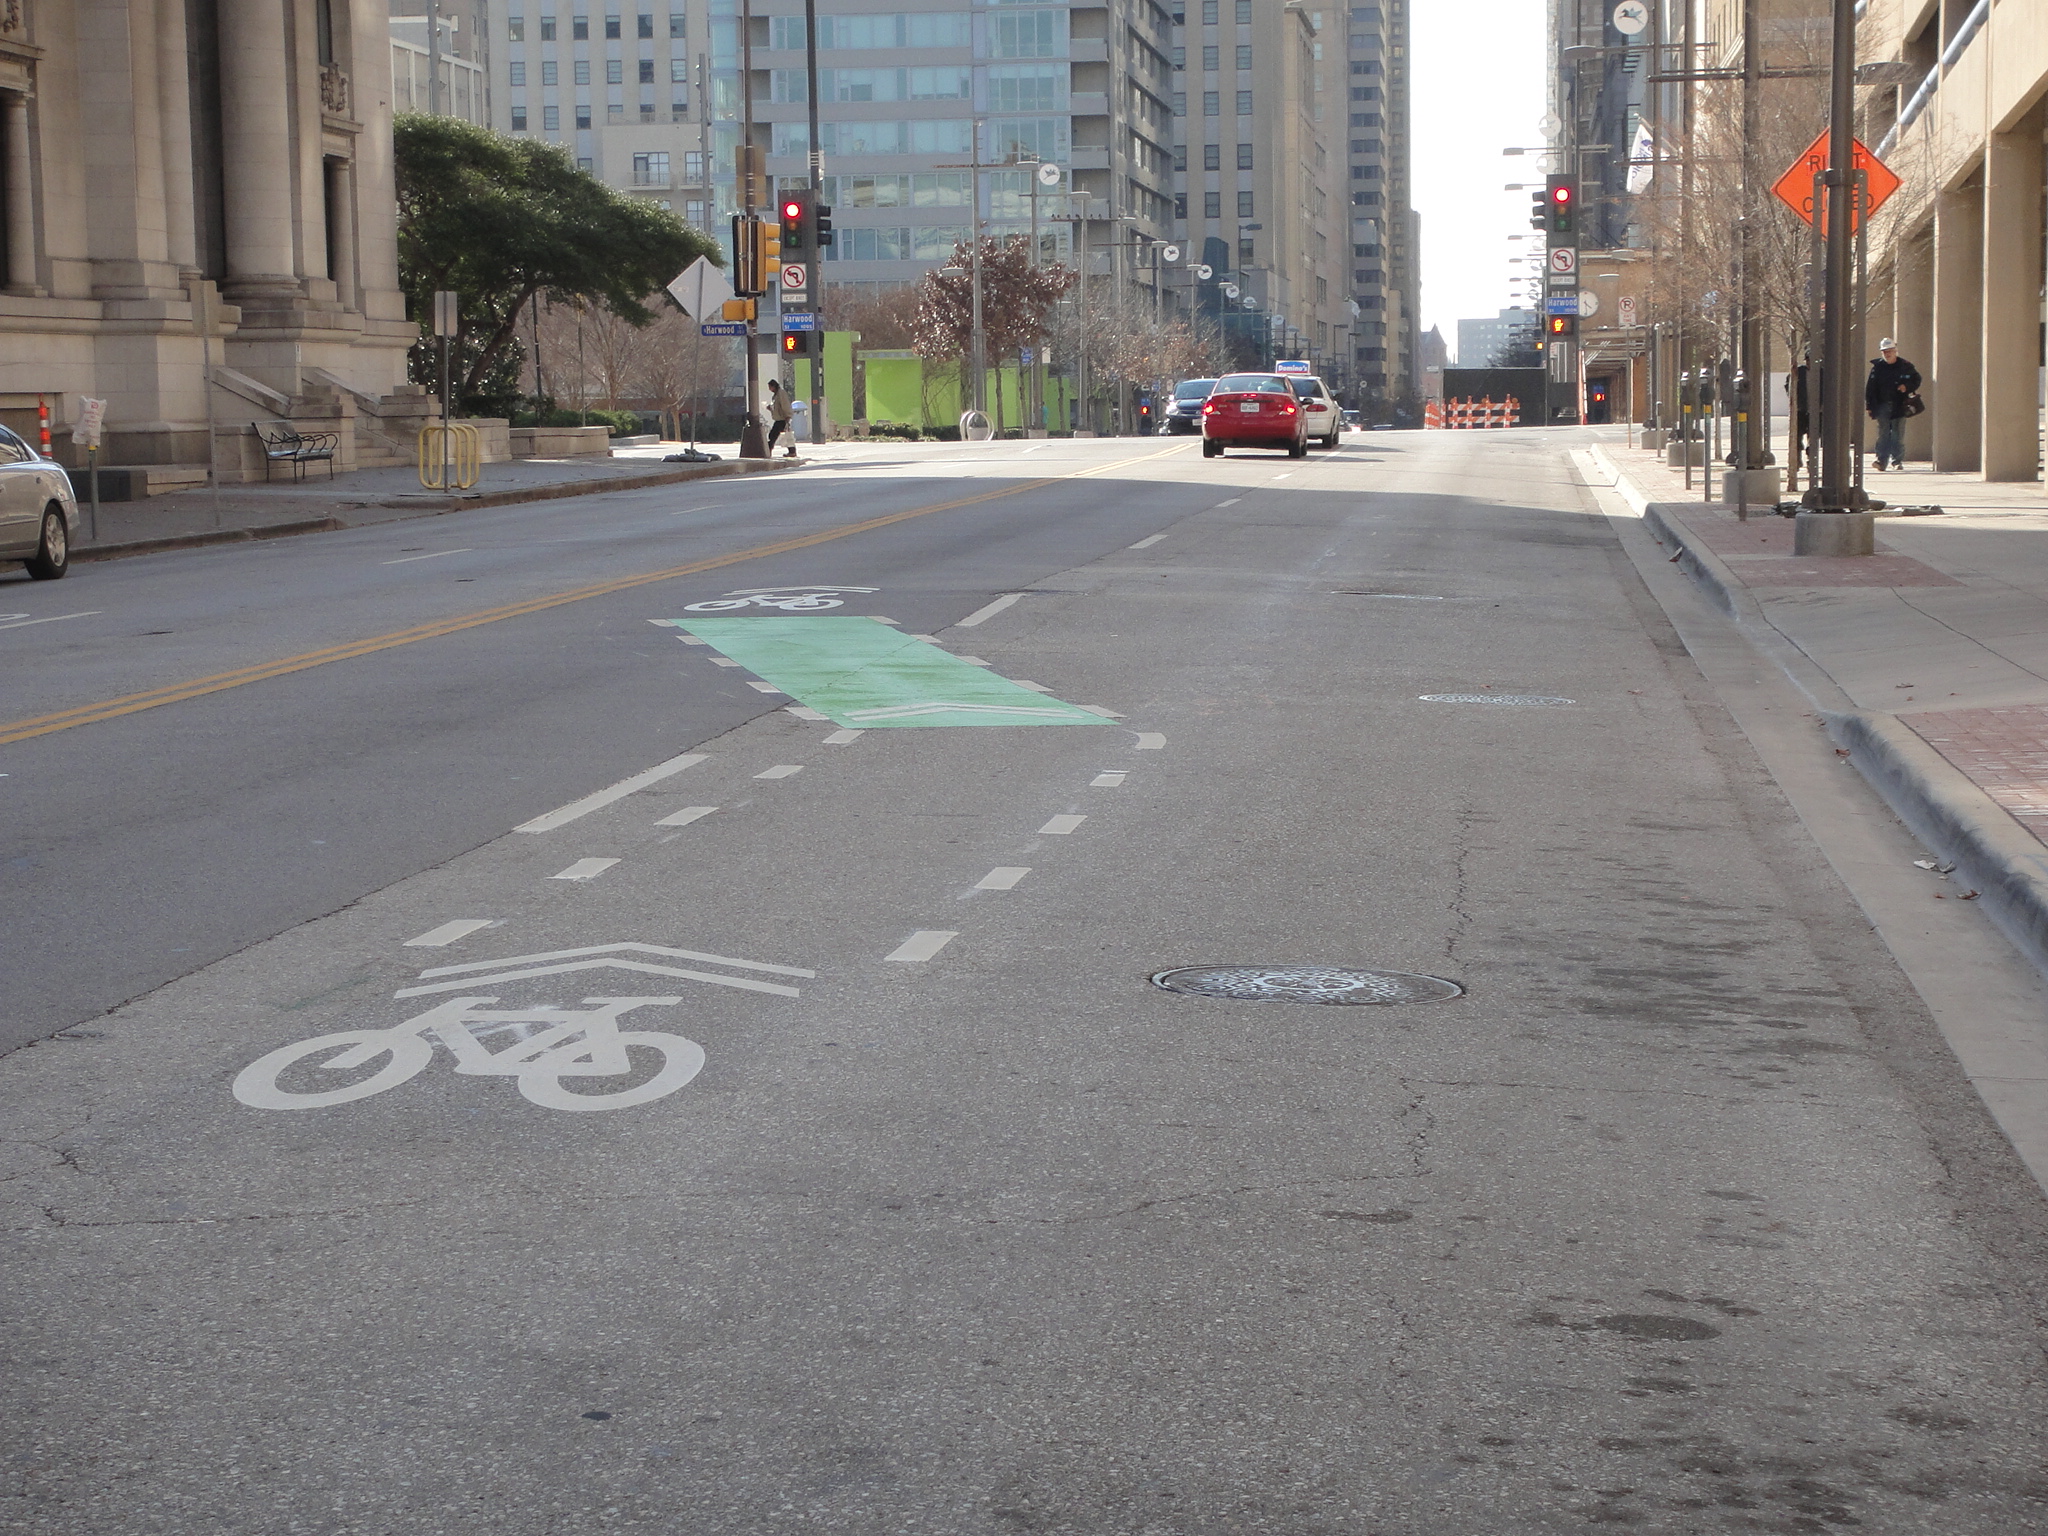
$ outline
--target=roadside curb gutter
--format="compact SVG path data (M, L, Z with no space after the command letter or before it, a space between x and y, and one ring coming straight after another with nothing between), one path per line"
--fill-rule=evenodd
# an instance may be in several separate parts
M2048 975L2048 847L1893 713L1859 708L1822 667L1773 625L1756 597L1677 515L1672 504L1651 502L1603 446L1594 445L1589 455L1613 478L1611 487L1643 520L1655 539L1768 661L1776 665L1814 706L1815 717L1893 812L1931 852L1956 866L1955 877L1966 889L1975 888L1992 920L2037 969Z

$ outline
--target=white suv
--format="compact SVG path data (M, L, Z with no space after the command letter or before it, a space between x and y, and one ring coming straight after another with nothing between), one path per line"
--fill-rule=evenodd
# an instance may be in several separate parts
M1321 379L1314 376L1290 375L1288 380L1300 402L1305 416L1308 438L1326 449L1337 448L1342 428L1342 412Z
M26 441L4 427L0 427L0 562L22 561L32 577L42 580L61 578L68 568L70 544L78 521L78 510L67 473L59 463L41 457Z

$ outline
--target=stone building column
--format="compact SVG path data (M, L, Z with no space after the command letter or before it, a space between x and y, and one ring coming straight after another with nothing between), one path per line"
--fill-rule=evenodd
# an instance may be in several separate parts
M1923 365L1930 387L1929 409L1933 419L1933 466L1940 471L1973 471L1980 468L1982 439L1981 410L1983 318L1983 188L1980 181L1941 192L1937 198L1934 247L1934 315L1931 371Z
M2044 108L2038 104L2007 132L1987 135L1984 181L1984 223L1982 319L1982 431L1981 466L1987 481L2033 481L2037 478L2041 417L2039 398L2039 318L2044 269Z
M1933 236L1931 226L1924 226L1903 236L1896 245L1894 293L1895 297L1891 334L1897 342L1900 354L1931 378L1933 354ZM1905 423L1904 441L1907 460L1922 461L1931 458L1933 414L1931 410Z
M157 67L168 260L184 272L197 271L196 214L189 79L187 65L187 22L185 0L157 0Z
M325 162L324 173L328 181L328 235L332 251L330 276L336 286L339 304L346 309L358 309L361 303L356 269L355 182L353 162L342 158L331 158Z
M33 190L34 159L30 133L29 96L18 92L0 93L0 151L5 157L6 292L18 295L40 294L36 265L37 239Z
M233 302L253 300L260 307L270 307L300 295L294 235L293 135L284 0L218 0L227 275L222 291Z

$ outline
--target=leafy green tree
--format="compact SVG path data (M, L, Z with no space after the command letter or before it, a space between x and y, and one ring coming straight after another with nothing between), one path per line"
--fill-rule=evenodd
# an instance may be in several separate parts
M398 244L401 285L415 317L430 325L433 292L450 289L460 295L462 335L453 349L461 371L456 390L465 401L501 393L522 310L540 294L559 304L581 300L643 327L655 318L644 302L699 255L723 262L717 243L651 202L624 197L577 168L563 150L537 141L508 137L450 117L402 113L394 122L399 221Z

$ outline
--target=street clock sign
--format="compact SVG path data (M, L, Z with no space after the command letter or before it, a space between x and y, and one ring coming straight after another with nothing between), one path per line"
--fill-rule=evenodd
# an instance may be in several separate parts
M1050 162L1040 164L1036 174L1039 185L1047 187L1057 187L1062 179L1062 172L1057 164Z

